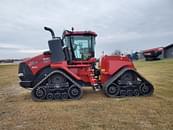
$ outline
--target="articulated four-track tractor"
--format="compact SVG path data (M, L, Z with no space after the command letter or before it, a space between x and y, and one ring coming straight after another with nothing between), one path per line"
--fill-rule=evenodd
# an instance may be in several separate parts
M72 31L66 30L63 33L62 38L56 37L52 29L47 27L43 28L52 34L52 39L48 41L49 51L35 57L25 60L19 64L19 71L20 85L25 88L32 88L31 96L32 94L32 99L37 101L44 100L52 100L57 99L61 100L68 99L79 99L83 94L83 87L91 86L95 89L99 89L103 91L107 97L113 97L138 96L145 96L152 95L154 89L151 83L138 73L137 73L135 68L132 62L128 57L124 56L102 56L99 61L94 58L95 54L95 39L97 35L95 32L89 31L74 31L72 28Z

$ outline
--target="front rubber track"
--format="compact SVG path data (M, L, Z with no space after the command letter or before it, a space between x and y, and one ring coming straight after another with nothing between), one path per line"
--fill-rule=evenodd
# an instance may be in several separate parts
M75 80L71 79L68 75L63 72L59 71L56 70L55 73L52 73L50 74L37 84L33 89L31 93L32 98L34 101L57 100L65 100L80 99L82 97L83 93L83 91L80 85L75 82Z

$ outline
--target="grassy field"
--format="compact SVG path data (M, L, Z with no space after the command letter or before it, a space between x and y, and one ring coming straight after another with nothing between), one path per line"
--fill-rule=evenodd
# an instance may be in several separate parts
M71 101L34 102L31 100L30 91L22 88L18 86L17 79L17 65L0 65L0 130L67 130L79 130L83 129L90 130L135 130L173 130L173 60L164 60L160 61L149 62L141 61L135 62L136 67L139 72L152 82L155 87L155 91L153 96L149 97L113 98L108 98L101 92L93 92L92 89L85 89L83 98L81 100Z

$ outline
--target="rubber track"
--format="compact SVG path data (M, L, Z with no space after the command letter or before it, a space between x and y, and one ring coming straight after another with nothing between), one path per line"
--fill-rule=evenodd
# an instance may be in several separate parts
M36 89L38 87L45 81L50 77L55 74L60 74L67 78L68 80L80 88L82 87L78 84L78 83L65 73L63 71L59 70L55 70L50 73L44 78L34 86L31 93L32 97L33 100L36 101L44 101L47 99L39 99L34 97L32 93L34 89ZM83 94L82 92L81 96Z
M125 72L130 71L135 72L133 73L137 74L137 76L141 79L143 79L141 80L147 83L151 86L151 90L152 89L148 95L142 95L145 96L149 96L153 94L154 90L154 88L152 84L141 75L135 70L130 68L124 68L122 69L116 74L102 85L103 86L103 90L105 93L106 95L105 88L115 82L119 77L125 73ZM124 97L124 95L120 95L118 96L114 96L117 97Z

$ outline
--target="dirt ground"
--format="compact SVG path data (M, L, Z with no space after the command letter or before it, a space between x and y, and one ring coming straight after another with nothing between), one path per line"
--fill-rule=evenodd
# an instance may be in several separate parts
M84 95L81 100L67 101L36 102L32 101L30 94L30 90L23 89L18 85L17 78L17 65L0 66L0 130L68 130L79 130L83 129L90 130L108 130L112 129L121 130L140 130L138 129L147 130L173 130L173 64L173 60L162 60L164 61L148 62L135 62L138 71L142 74L153 83L155 87L155 91L153 96L149 97L113 98L107 98L101 91L97 92L93 92L92 89L88 88L84 89Z

